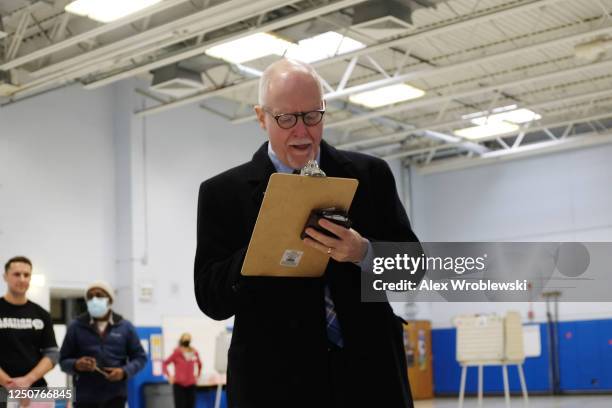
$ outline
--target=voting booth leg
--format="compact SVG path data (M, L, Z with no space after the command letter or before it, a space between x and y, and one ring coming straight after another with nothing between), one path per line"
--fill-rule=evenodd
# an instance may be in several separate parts
M466 378L467 370L467 365L463 365L462 368L461 378L460 387L459 401L458 408L463 408L463 404L465 387Z
M215 398L215 408L220 408L221 399L222 395L222 384L218 384Z
M517 367L518 370L521 387L522 392L524 401L524 405L527 406L529 405L528 395L524 374L522 364L518 364Z
M478 407L482 407L483 399L483 366L479 364L478 369Z
M503 363L502 367L503 381L504 388L505 404L507 408L511 407L510 406L509 385L508 380L508 376L507 365Z
M217 387L216 395L215 399L215 403L214 407L216 408L220 408L222 393L223 384L218 384Z

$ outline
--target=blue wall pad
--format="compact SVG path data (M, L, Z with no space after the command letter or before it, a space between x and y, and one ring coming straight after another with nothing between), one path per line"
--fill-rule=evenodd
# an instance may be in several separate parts
M202 390L198 390L196 398L196 408L214 408L214 406L216 395L216 387L212 387ZM223 408L227 407L226 395L225 388L222 393L220 406Z
M147 384L153 384L166 383L164 376L154 376L152 371L151 352L151 343L150 339L152 335L161 335L162 333L161 327L136 327L137 333L141 341L145 341L148 346L144 349L147 353L147 362L144 368L134 377L128 381L128 404L129 408L145 408L144 387Z
M558 323L560 386L562 392L612 392L612 324L612 319L597 320L564 322ZM459 394L461 368L456 361L456 329L432 329L432 343L435 393L440 395ZM540 329L542 354L538 357L526 358L524 367L528 391L536 393L552 391L552 380L549 370L549 338L546 323L540 323ZM484 367L484 393L503 393L503 382L500 366ZM467 369L466 393L473 394L477 393L477 367ZM515 366L509 366L509 383L511 391L520 393L520 384Z
M560 356L559 360L561 387L561 391L612 391L612 320L593 320L587 321L563 322L558 324Z

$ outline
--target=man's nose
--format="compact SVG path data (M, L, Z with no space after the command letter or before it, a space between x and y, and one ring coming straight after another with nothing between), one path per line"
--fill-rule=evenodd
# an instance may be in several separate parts
M307 127L304 122L303 119L303 117L299 117L295 126L294 127L294 132L295 132L299 135L303 135L307 133Z

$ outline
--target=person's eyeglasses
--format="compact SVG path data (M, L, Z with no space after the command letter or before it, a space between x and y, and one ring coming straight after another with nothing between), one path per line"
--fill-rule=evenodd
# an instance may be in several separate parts
M284 114L275 115L269 110L263 107L263 110L273 116L277 123L280 128L285 129L289 129L293 127L297 124L298 118L301 117L303 121L306 126L314 126L320 123L322 119L325 112L324 109L305 112L286 113Z

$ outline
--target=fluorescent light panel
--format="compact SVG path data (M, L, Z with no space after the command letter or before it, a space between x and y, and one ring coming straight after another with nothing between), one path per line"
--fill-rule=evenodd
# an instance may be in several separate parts
M473 140L493 136L500 135L517 131L519 127L518 124L525 123L541 119L541 115L528 109L516 109L516 105L497 108L492 110L493 114L487 116L485 112L480 112L473 114L466 115L462 118L467 119L478 126L461 129L454 131L455 135Z
M269 55L281 55L293 44L268 33L259 33L248 36L212 47L206 50L205 53L213 57L225 60L232 63L239 64Z
M329 31L310 38L304 39L288 48L285 56L294 59L309 63L321 60L360 49L365 47L365 44L333 31Z
M300 41L296 44L282 39L268 33L258 33L209 48L204 52L208 55L225 60L232 63L239 64L254 60L269 55L283 56L305 62L312 62L349 52L365 47L365 45L349 37L331 31Z
M494 122L486 124L462 129L454 131L454 134L458 136L473 140L487 137L497 135L514 132L519 128L517 125L505 122Z
M516 124L520 124L540 119L542 116L528 109L516 109L516 110L500 113L494 114L487 117L473 118L471 122L478 125L483 125L487 123L496 122L508 122Z
M365 106L369 108L375 108L421 97L426 93L422 90L403 83L395 84L355 94L349 96L349 101L353 103Z
M67 5L65 9L67 12L85 17L101 22L106 23L117 20L121 18L161 2L163 0L76 0Z

